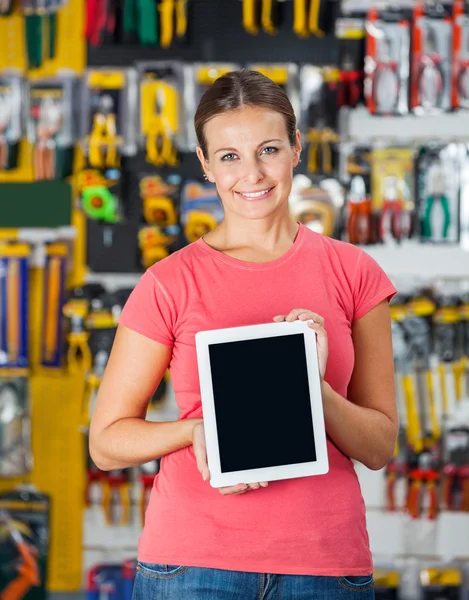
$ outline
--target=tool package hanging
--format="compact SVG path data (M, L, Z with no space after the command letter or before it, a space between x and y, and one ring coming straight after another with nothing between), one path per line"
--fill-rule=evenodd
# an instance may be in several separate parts
M0 368L0 477L8 478L24 476L30 472L32 465L30 400L29 393L29 380L27 372L13 376L7 376L3 375Z
M18 157L19 143L22 136L22 111L24 88L23 81L21 77L4 73L0 75L0 172L16 168L18 161Z
M0 369L5 367L12 369L28 367L28 300L29 296L28 267L30 248L25 244L9 244L0 246Z
M456 0L453 9L454 20L453 33L453 65L452 88L452 109L469 108L469 3L460 0Z
M365 68L365 96L367 108L372 114L383 115L402 115L408 113L409 67L410 37L410 22L407 14L402 10L393 10L379 11L375 9L371 9L368 14L366 26L367 30Z
M46 262L44 272L44 300L43 341L41 355L41 365L47 367L61 367L64 345L63 309L65 294L66 265L68 250L66 244L50 244L46 250Z
M26 39L26 44L29 68L32 69L40 68L45 61L55 58L57 50L57 12L66 4L66 0L21 0L21 8L24 15Z
M44 180L63 179L71 175L73 169L74 145L77 138L76 124L77 120L77 102L78 82L76 78L67 76L47 79L35 80L28 84L27 138L34 148L33 157L34 176L36 180Z
M156 166L176 166L178 162L177 148L185 147L182 116L183 110L182 102L183 96L183 71L179 62L159 62L144 62L136 64L139 75L140 100L139 113L140 130L138 143L140 147L145 150L147 161Z
M413 22L411 62L411 108L415 114L429 114L447 111L451 110L451 96L452 50L453 23L452 18L452 7L441 3L434 5L418 2L414 9Z
M300 71L300 103L301 109L299 117L299 126L308 145L308 152L307 169L309 173L316 175L332 175L336 165L336 146L339 140L338 129L338 90L340 75L338 69L326 67L322 68L308 65L302 67Z
M136 108L136 100L134 92L136 88L136 71L130 68L126 69L91 68L85 72L83 91L82 132L86 156L90 167L104 170L109 169L120 169L121 155L133 155L136 150L135 130L133 126Z
M466 147L459 144L450 144L445 146L435 146L421 148L418 154L416 179L417 183L417 200L419 216L421 241L440 243L444 242L455 243L459 241L460 200L461 180L461 169Z

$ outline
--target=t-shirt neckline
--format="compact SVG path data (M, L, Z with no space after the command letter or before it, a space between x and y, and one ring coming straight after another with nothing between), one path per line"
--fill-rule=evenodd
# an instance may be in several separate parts
M258 263L237 259L213 248L205 241L203 237L195 242L198 247L216 259L229 265L240 268L251 270L263 270L278 266L289 260L296 252L301 245L304 234L305 226L299 222L299 228L295 239L291 247L282 255L275 260Z

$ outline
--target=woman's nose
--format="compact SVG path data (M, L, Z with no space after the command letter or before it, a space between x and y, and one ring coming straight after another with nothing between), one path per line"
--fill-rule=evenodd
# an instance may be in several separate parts
M262 170L262 166L258 160L254 159L253 160L245 161L244 166L243 179L247 182L251 184L255 184L262 180L264 176Z

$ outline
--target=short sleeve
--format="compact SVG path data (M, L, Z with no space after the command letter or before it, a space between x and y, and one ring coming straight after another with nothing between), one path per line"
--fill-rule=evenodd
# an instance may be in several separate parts
M132 292L123 308L119 321L120 324L148 338L173 348L174 343L173 327L175 315L170 297L164 286L155 277L150 271L146 271Z
M389 302L396 293L396 289L384 271L376 261L369 254L364 251L360 251L356 269L353 291L354 305L354 310L353 321L358 320L373 308L385 299Z

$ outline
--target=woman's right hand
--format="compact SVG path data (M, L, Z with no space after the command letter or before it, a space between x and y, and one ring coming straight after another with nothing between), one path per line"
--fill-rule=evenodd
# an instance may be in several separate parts
M193 429L193 448L196 460L198 470L201 474L204 481L208 481L210 477L207 460L205 435L203 422L201 419L200 422L196 423ZM223 495L238 495L243 494L250 490L255 490L269 485L266 481L261 483L241 484L219 488L219 492Z

